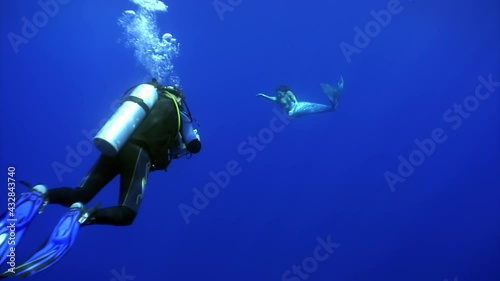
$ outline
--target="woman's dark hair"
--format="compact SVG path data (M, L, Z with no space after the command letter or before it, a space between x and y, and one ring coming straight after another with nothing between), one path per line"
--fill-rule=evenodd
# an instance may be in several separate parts
M277 87L276 90L278 92L282 92L286 93L287 91L291 91L291 88L285 85L281 85Z

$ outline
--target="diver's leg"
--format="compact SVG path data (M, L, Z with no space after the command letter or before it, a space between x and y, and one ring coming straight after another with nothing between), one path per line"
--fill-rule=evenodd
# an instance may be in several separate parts
M88 174L83 180L79 187L75 188L65 187L56 188L48 190L47 195L49 203L54 204L58 204L69 207L76 202L80 202L84 204L88 203L92 198L118 174L120 162L116 157L112 157L101 155L97 162L92 168Z
M150 168L150 158L148 154L142 147L130 144L126 144L123 148L119 156L120 161L122 162L121 169L120 195L119 206L100 209L92 213L91 219L88 222L88 224L105 224L119 226L124 226L132 224L136 216L139 209Z
M294 117L300 117L313 114L319 113L328 112L333 110L333 107L327 105L308 102L298 102L293 109L289 111L289 116Z

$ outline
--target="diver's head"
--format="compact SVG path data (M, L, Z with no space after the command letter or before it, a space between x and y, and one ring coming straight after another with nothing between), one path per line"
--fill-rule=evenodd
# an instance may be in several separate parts
M166 86L168 87L164 87L164 90L169 93L175 96L176 97L178 102L181 103L185 98L183 91L179 87L175 86Z
M185 96L183 91L180 87L176 86L168 86L163 88L165 91L173 95L177 98L177 102L178 102L181 108L181 111L185 113L191 122L194 120L191 113L188 105L185 99Z

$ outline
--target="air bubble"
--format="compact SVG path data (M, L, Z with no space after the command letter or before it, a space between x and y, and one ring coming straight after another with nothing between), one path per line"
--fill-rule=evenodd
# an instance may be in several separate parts
M173 38L172 34L168 33L166 33L162 36L162 40L165 41L170 42Z
M127 10L122 13L126 16L134 16L136 15L135 11L131 10Z

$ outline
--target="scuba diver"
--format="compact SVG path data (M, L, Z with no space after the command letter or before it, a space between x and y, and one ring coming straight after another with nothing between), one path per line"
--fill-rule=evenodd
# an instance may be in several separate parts
M149 173L153 171L166 170L172 160L185 156L199 153L202 147L199 134L193 127L193 118L185 101L185 96L180 88L173 86L162 87L155 78L151 82L132 87L124 95L124 99L115 113L94 137L94 144L102 153L80 185L75 188L65 187L49 189L44 185L36 185L16 199L16 211L8 210L0 219L0 264L9 257L13 244L17 245L33 218L42 212L46 204L57 204L70 207L66 214L62 217L49 238L42 248L21 265L12 267L0 275L0 279L12 276L27 277L46 269L59 260L72 246L81 227L99 224L103 225L126 226L132 224L139 210L142 200ZM103 208L99 208L100 204L87 210L85 205L117 175L121 175L119 201L118 206ZM15 226L15 242L8 238ZM29 182L24 184L30 186Z
M327 105L308 102L299 102L292 91L288 86L279 86L276 90L276 97L270 96L263 93L256 94L257 96L265 98L278 103L282 109L286 111L289 117L296 118L317 113L330 112L335 111L338 106L340 98L343 95L344 81L341 75L336 87L326 84L321 84L323 91L327 96L330 101L331 105Z

